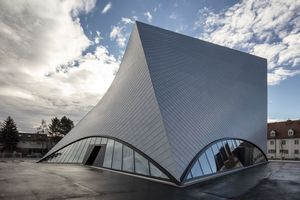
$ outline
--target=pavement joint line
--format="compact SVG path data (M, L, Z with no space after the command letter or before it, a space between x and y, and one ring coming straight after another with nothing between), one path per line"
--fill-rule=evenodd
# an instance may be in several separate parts
M99 193L81 184L76 182L74 182L74 184L82 188L95 194L100 195Z
M231 199L228 197L224 197L226 196L218 195L213 193L207 192L202 192L204 191L200 192L201 193L207 194L213 196L220 198L227 199Z

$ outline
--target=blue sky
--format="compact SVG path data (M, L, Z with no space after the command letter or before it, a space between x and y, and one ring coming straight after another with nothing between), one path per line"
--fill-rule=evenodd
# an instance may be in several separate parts
M137 20L194 37L263 57L268 58L268 120L273 121L300 118L300 22L300 1L290 0L178 0L171 1L145 0L116 1L76 0L61 1L57 0L50 0L46 3L38 0L27 1L21 0L17 2L0 1L0 121L10 115L14 118L20 130L25 131L33 131L44 118L48 123L53 116L59 117L66 115L77 122L95 105L104 94L112 81L122 59L133 23Z

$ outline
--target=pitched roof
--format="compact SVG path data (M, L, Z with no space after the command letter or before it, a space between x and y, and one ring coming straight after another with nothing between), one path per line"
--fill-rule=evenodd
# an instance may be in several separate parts
M300 120L286 120L288 121L278 122L268 123L268 131L267 135L268 139L275 138L280 138L278 139L285 138L300 138ZM288 130L291 129L294 131L294 135L293 136L289 136L288 134ZM275 137L272 137L270 133L271 131L275 131L276 135Z

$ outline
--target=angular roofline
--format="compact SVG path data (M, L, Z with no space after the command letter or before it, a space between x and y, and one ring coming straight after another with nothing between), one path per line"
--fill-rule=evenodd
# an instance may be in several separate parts
M186 37L196 40L204 42L210 45L214 45L224 49L227 49L241 53L245 55L252 56L256 58L264 60L266 63L267 61L267 59L263 57L258 56L250 53L244 52L239 50L224 46L211 42L201 39L187 35L185 35L181 33L176 32L176 34ZM165 31L167 31L171 33L174 33L174 31L167 29L156 26L155 26L139 21L134 22L137 24L141 24L142 25L151 27L157 29L161 29Z

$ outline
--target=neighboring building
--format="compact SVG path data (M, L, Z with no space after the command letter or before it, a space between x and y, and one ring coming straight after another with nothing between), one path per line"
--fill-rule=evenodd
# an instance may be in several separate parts
M50 149L54 146L46 134L28 133L20 133L18 134L19 140L18 144L17 142L17 147L16 151L23 154L21 155L24 157L40 157L43 155Z
M103 168L151 178L164 180L179 185L187 185L199 181L266 162L266 140L265 136L267 124L267 63L265 59L169 31L138 22L134 26L128 45L118 72L110 88L94 108L52 149L45 155L41 162L58 163L74 163L97 166Z
M21 157L40 157L44 155L57 143L50 137L46 134L30 133L19 132L21 133L18 133L18 141L15 152ZM12 154L8 152L3 152L4 146L3 141L0 141L0 154L2 151L1 157L12 156Z
M286 120L288 121L269 123L268 126L268 132L267 139L268 137L267 145L268 153L267 151L268 158L273 159L300 159L300 120Z

